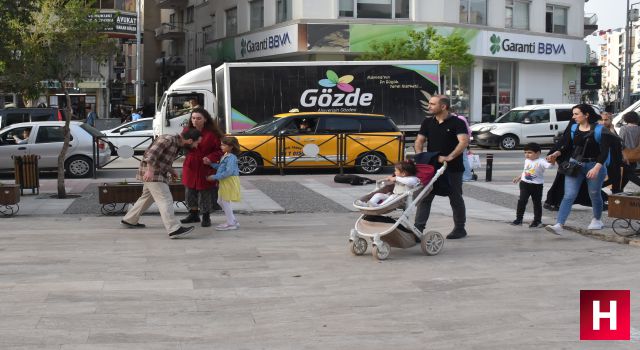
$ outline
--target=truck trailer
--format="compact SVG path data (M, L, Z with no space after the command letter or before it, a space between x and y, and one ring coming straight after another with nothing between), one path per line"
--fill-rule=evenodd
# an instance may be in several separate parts
M401 131L416 132L427 112L427 103L430 96L440 92L439 61L306 61L302 62L270 62L226 63L214 69L210 66L203 66L187 73L175 81L163 95L158 105L153 127L155 135L178 132L187 124L191 109L189 101L193 99L212 114L226 133L237 133L251 128L260 123L270 119L277 114L294 111L307 112L338 112L382 114L391 117Z

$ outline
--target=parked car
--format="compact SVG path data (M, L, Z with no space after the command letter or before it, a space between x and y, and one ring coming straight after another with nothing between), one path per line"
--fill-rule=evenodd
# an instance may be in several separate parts
M108 143L114 146L112 149L113 155L117 154L117 149L123 146L130 146L137 152L144 152L152 142L153 138L153 118L143 118L138 120L125 123L119 126L109 130L104 130L103 132L108 138Z
M354 166L360 171L366 173L379 173L388 162L395 163L402 157L402 134L390 118L379 114L307 112L279 114L253 128L234 135L238 138L242 152L239 158L239 167L242 174L254 174L262 167L276 167L277 135L285 136L284 141L285 152L284 159L287 167L315 167L336 166L340 154L346 155L347 166ZM343 144L339 143L338 134L347 134Z
M0 130L0 170L13 170L14 166L11 156L20 156L28 154L36 154L40 156L38 165L41 170L48 169L57 169L58 156L62 148L64 140L63 126L64 122L54 121L52 122L40 122L18 123ZM93 144L94 136L103 136L101 132L85 123L73 120L70 124L70 133L71 139L64 164L65 172L69 177L91 177L93 165ZM110 151L108 145L104 142L98 142L97 147L98 152L99 164L105 164L110 158ZM26 142L18 141L27 135ZM29 131L28 135L24 133L25 129Z
M473 142L482 147L499 147L506 150L512 150L522 144L533 142L543 145L549 145L554 143L554 137L565 129L572 117L571 109L575 104L543 104L539 105L529 105L515 108L497 119L492 123L479 123L471 126ZM600 110L597 106L593 106L599 114Z

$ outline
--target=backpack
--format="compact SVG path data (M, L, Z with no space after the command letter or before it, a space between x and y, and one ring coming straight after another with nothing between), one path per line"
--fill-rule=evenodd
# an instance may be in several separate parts
M376 181L365 177L357 176L359 175L343 174L337 174L334 178L334 182L339 183L347 183L353 185L359 186L362 185L375 183Z
M595 124L595 127L592 132L594 134L594 138L597 143L600 144L602 137L602 132L604 128L601 124ZM573 124L571 127L571 137L572 141L573 141L575 134L576 131L578 127L578 124ZM611 152L609 149L609 153L605 162L604 166L607 167L609 166L611 158Z

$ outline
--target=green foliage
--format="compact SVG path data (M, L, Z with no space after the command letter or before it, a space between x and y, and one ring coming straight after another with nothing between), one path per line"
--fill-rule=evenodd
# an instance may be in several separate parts
M474 61L474 57L468 53L469 47L463 36L458 33L454 33L448 36L441 36L432 26L422 31L416 31L414 30L407 32L408 38L395 38L391 40L380 42L375 40L370 43L370 51L361 55L358 59L365 60L439 60L441 63L441 72L447 71L451 68L458 68L462 69L471 67Z
M440 36L434 28L428 28L424 31L411 31L407 32L408 38L395 38L391 40L381 42L373 40L370 45L370 51L361 55L358 59L363 60L426 60L431 59L433 48Z
M32 19L31 15L39 9L39 1L25 0L0 0L0 27L2 30L0 37L0 74L3 74L8 65L7 61L10 61L19 51L21 47L21 32L23 28L27 27L32 23Z
M91 1L79 0L39 0L35 11L31 12L28 19L16 25L15 30L17 35L12 39L18 49L4 61L6 68L3 75L3 90L17 92L27 97L37 97L43 90L39 81L53 79L62 82L69 80L81 80L79 60L93 60L100 64L106 62L116 51L115 43L104 34L99 33L103 28L103 24L90 19L90 15L94 13L95 9L91 7Z

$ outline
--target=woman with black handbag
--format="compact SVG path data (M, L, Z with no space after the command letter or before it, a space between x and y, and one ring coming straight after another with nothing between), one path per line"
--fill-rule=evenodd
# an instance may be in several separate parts
M563 234L563 227L570 213L571 209L582 183L586 181L592 204L593 218L587 229L596 230L602 229L604 225L601 220L603 208L603 199L601 195L602 185L607 174L606 168L610 155L610 145L612 136L608 130L599 124L590 124L590 118L598 115L589 104L580 104L572 107L573 119L576 124L572 126L569 133L565 133L559 144L558 150L548 156L546 161L555 162L557 158L563 154L571 154L570 160L559 165L559 169L566 168L564 189L565 193L558 212L557 224L546 226L547 231L559 235Z

